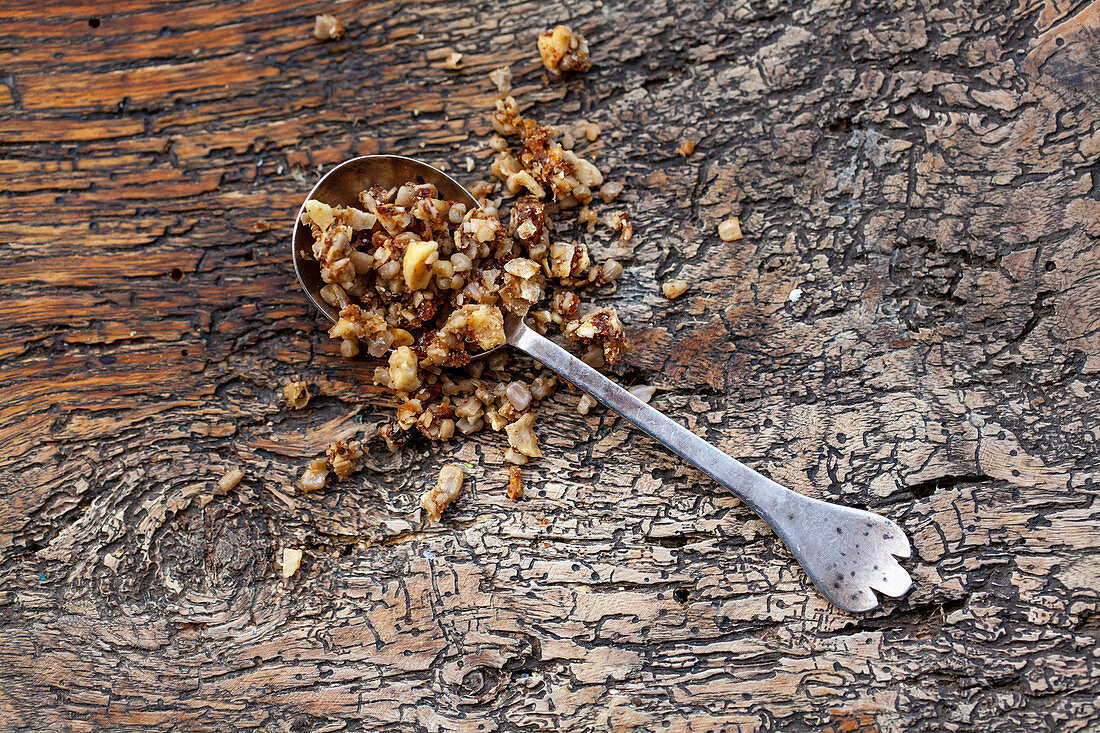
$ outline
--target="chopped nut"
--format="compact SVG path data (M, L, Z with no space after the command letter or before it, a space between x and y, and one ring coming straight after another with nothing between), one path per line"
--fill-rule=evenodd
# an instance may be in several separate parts
M685 293L688 289L689 285L687 281L682 279L678 279L665 282L662 286L662 291L665 297L669 299L674 299L679 297Z
M457 70L461 67L463 56L461 53L454 52L449 55L444 63L447 68L453 70Z
M496 87L499 92L504 93L512 90L512 74L508 66L503 66L495 69L489 73L489 77Z
M227 492L232 490L238 485L246 474L239 468L233 468L224 474L218 481L218 488L223 492Z
M694 140L682 140L678 146L677 151L681 156L686 157L690 156L694 152L696 144Z
M294 575L299 569L303 555L303 550L294 548L283 548L281 554L280 569L281 567L281 574L284 579L288 579Z
M578 413L582 415L587 415L592 408L596 406L597 401L588 394L582 394L577 406Z
M356 440L346 443L342 440L336 440L326 448L327 464L328 468L341 480L347 478L358 469L358 460L364 455L360 445Z
M415 241L408 244L403 260L403 274L405 283L410 290L421 290L427 287L431 279L431 266L438 258L438 243L434 241Z
M302 491L307 493L311 492L318 491L324 487L327 480L328 462L326 458L315 458L310 462L309 466L299 480L299 484Z
M599 135L601 129L599 125L592 123L590 123L585 126L584 135L588 141L595 141Z
M291 380L284 386L283 393L288 405L291 409L298 410L306 407L311 397L308 387L305 381L297 380Z
M638 385L627 388L629 393L644 403L648 403L657 391L657 387L649 385Z
M421 387L421 381L418 375L418 360L415 352L408 346L401 346L393 351L389 358L389 371L390 381L393 388L405 392L411 392Z
M537 437L533 429L535 417L533 413L524 413L517 421L506 426L506 430L510 447L522 454L529 457L539 457L543 455L538 445Z
M454 464L446 464L441 468L436 485L424 494L420 500L420 505L425 511L430 521L438 521L444 511L458 496L464 482L464 476L461 466Z
M540 35L537 43L539 52L544 66L552 76L558 76L564 71L588 71L591 67L588 45L583 36L574 32L567 26L560 25Z
M599 188L599 196L604 203L610 203L616 199L623 189L623 184L616 182L606 182Z
M728 242L733 241L740 240L742 237L740 222L737 216L723 221L718 226L718 232L721 239Z
M522 470L517 466L511 466L509 469L509 482L507 488L507 494L508 498L514 501L518 501L523 498L524 494L522 479Z
M614 310L607 308L596 308L577 320L567 323L564 330L568 338L589 344L601 344L605 360L609 364L614 364L628 345L620 320Z
M338 40L344 35L344 26L336 17L330 14L322 14L315 17L315 24L313 30L313 36L319 40Z

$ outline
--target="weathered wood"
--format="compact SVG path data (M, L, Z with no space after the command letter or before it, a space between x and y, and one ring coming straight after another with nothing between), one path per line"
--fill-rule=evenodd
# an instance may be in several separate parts
M1100 348L1100 6L1074 0L682 3L502 0L483 4L49 2L8 2L0 12L0 232L5 249L0 285L0 728L40 730L482 730L532 728L647 730L1083 730L1100 726L1100 533L1096 533ZM315 496L291 487L305 459L334 437L366 434L391 409L385 392L367 384L368 362L341 360L294 282L286 245L292 214L321 169L351 155L381 151L412 154L459 172L468 155L487 176L486 115L495 93L486 72L511 63L519 97L543 122L596 121L605 132L585 148L628 187L622 198L638 228L629 245L593 234L592 250L628 265L620 288L588 299L618 307L637 337L621 378L661 386L655 403L725 449L804 493L881 510L912 534L914 592L861 618L827 607L760 520L606 412L580 417L568 391L551 398L540 426L547 457L524 471L527 499L508 500L500 436L391 454L376 445L368 470ZM589 74L545 85L534 48L535 33L565 20L589 37L596 66ZM414 518L415 496L444 459L472 464L467 490L440 524L423 528ZM301 414L282 409L278 388L300 374L318 395ZM345 39L321 44L309 35L315 12L335 12L349 27ZM301 571L284 583L274 564L283 546L305 549ZM716 238L717 221L739 214L746 238L732 246ZM676 302L660 297L660 283L681 276L693 287ZM248 475L230 494L216 490L217 478L236 465ZM463 71L444 69L445 47L465 54ZM684 138L699 143L687 159L675 151Z

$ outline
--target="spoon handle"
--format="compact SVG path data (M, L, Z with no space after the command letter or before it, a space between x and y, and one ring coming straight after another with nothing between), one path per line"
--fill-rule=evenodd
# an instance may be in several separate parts
M847 610L866 610L878 604L868 584L889 595L900 595L909 589L909 576L889 556L908 557L910 545L899 527L887 519L866 511L839 506L797 494L737 461L632 394L556 344L531 329L519 325L508 329L509 343L534 358L632 423L735 494L766 521L792 552L821 592L832 602ZM881 574L880 565L894 573L880 580L866 580L870 572ZM884 550L871 550L875 539Z

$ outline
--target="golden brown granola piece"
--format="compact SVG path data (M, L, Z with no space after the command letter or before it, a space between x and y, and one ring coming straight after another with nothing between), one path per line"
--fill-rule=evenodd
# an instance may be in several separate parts
M551 75L557 76L566 71L582 72L588 71L591 67L588 45L584 37L564 25L560 25L539 35L537 43L538 49L544 66Z
M602 307L590 311L579 319L567 323L564 330L568 338L588 344L599 344L602 348L604 358L607 364L615 364L623 350L630 348L621 323L614 309Z
M523 498L524 494L522 479L522 469L518 466L511 466L509 469L509 482L507 488L507 494L508 498L514 501L518 501Z
M311 398L307 383L300 380L291 380L284 386L283 393L288 405L291 409L298 410L303 409L308 403Z

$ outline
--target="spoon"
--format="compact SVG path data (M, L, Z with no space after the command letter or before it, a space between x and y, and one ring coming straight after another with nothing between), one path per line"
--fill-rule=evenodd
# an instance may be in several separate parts
M624 418L716 481L754 510L780 537L822 595L838 607L851 612L869 611L879 605L875 591L891 597L901 597L911 588L911 578L895 558L909 558L911 550L908 539L896 523L880 515L807 497L784 487L735 460L638 398L547 338L528 328L520 317L508 313L505 319L506 344L526 353ZM418 160L400 156L374 155L345 160L322 177L306 199L337 205L358 206L358 192L376 185L389 189L410 181L435 184L442 199L464 202L469 208L478 206L473 196L445 173ZM309 299L334 322L339 313L319 295L323 284L317 263L309 259L312 237L299 212L292 238L294 269Z

